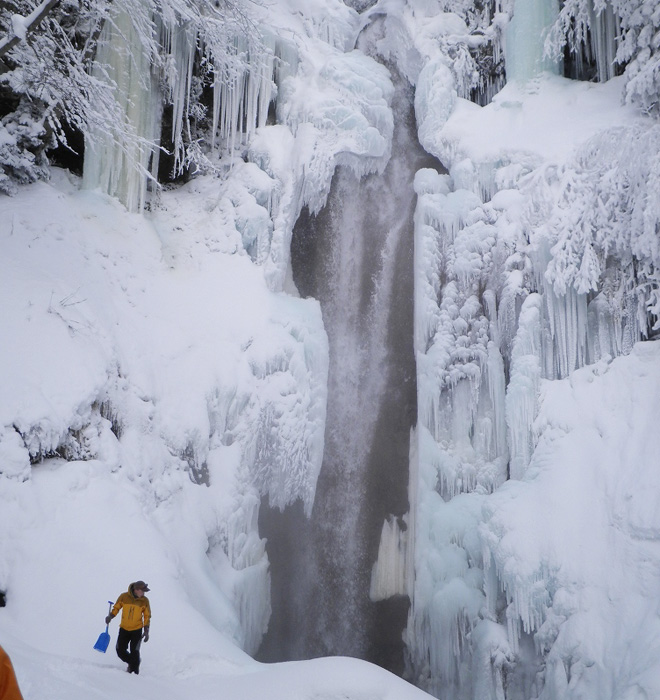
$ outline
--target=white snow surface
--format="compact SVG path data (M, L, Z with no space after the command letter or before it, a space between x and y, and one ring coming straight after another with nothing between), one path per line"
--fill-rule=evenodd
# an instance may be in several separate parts
M597 132L623 124L630 125L641 119L636 109L622 104L624 82L621 78L615 78L602 85L568 80L549 73L544 73L525 83L514 82L506 85L494 98L491 104L483 108L463 99L458 99L456 107L441 133L442 142L448 144L461 143L460 156L496 163L501 159L516 156L520 160L532 154L554 163L564 162L575 152L576 148Z

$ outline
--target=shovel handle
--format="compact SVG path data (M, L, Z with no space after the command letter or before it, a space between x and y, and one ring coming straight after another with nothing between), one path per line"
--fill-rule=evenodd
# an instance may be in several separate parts
M113 605L113 601L108 601L109 606L109 610L108 614L110 614ZM107 623L106 625L106 633L107 633L109 629L109 625Z

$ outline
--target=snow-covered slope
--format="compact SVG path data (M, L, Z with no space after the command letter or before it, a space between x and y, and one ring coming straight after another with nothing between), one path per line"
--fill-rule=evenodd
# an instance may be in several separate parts
M25 700L41 699L48 700L124 700L128 697L144 700L211 700L221 697L231 700L311 700L340 698L346 700L429 700L430 696L406 682L376 666L356 659L338 657L269 665L259 664L247 658L236 658L235 653L224 644L207 640L198 628L199 636L186 638L189 647L182 653L172 652L166 640L151 647L153 639L142 649L143 665L139 676L129 675L110 649L106 658L93 650L84 656L72 656L35 650L32 646L14 640L3 634L0 640L11 656L21 690ZM149 656L161 656L160 661L150 664ZM175 606L171 613L183 612Z

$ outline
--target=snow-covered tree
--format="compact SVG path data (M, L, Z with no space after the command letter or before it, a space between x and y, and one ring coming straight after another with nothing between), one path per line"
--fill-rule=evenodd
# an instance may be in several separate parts
M562 7L551 38L552 49L558 53L566 46L579 60L583 57L596 63L598 80L607 80L624 66L627 79L626 99L655 114L660 113L660 43L658 39L660 28L660 4L655 0L565 0Z
M578 153L575 163L561 172L559 193L555 210L549 221L553 247L547 276L561 296L572 286L578 293L602 292L612 307L629 316L628 323L637 326L644 336L659 329L658 319L660 312L657 271L660 267L660 199L658 195L659 168L656 155L660 149L660 126L649 129L615 129L606 131L590 140Z

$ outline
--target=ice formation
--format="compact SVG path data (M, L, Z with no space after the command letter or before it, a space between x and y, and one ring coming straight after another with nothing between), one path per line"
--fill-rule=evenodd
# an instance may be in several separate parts
M538 75L541 71L546 70L557 72L558 66L558 61L548 56L546 50L546 39L551 28L556 20L559 13L559 1L515 0L513 4L513 14L506 31L505 46L505 58L507 70L507 80L526 81Z
M370 598L375 601L386 599L396 595L408 595L412 589L412 560L409 554L408 526L403 518L401 524L397 518L389 517L384 521L380 539L377 559L372 569L370 592Z
M447 174L425 169L417 173L415 328L418 380L417 474L410 487L415 554L415 580L406 641L410 657L410 677L439 697L561 697L567 686L537 671L555 639L544 635L560 615L571 615L559 594L554 607L556 561L550 553L538 554L538 569L527 571L524 551L515 559L493 546L507 531L495 509L510 483L535 479L539 462L535 461L542 429L538 422L543 383L570 377L584 365L626 353L656 325L654 281L641 282L630 266L631 237L644 236L644 216L652 215L654 197L629 198L628 184L646 189L627 169L633 161L653 178L641 149L658 153L650 143L656 127L649 121L634 127L635 115L611 112L608 119L590 123L580 143L581 126L563 143L567 113L549 114L547 97L537 114L534 104L538 92L564 100L574 88L543 72L556 67L544 58L552 43L551 34L545 49L538 35L548 33L560 10L556 3L516 3L505 35L508 84L485 111L463 102L461 81L442 51L431 53L424 41L432 11L422 9L424 29L408 33L398 56L416 84L416 109L421 143L449 169ZM617 30L609 10L594 14L593 52L602 80L613 77L612 39ZM399 43L406 24L414 21L414 2L386 21ZM652 244L635 258L646 271L654 256ZM627 218L638 202L637 226L623 223ZM616 79L602 89L616 95ZM609 163L609 177L600 168L601 157ZM481 525L484 515L494 513L486 530ZM535 137L526 131L526 123L534 124Z
M112 22L105 22L98 44L95 68L98 77L109 81L115 85L115 98L123 109L125 123L118 125L114 133L95 132L92 138L87 138L83 183L89 189L98 188L123 202L131 212L141 210L145 204L148 181L157 175L161 118L157 87L157 75L152 69L152 57L142 43L140 29L151 24L148 5L142 4L137 7L139 14L133 15L126 9L120 9Z

